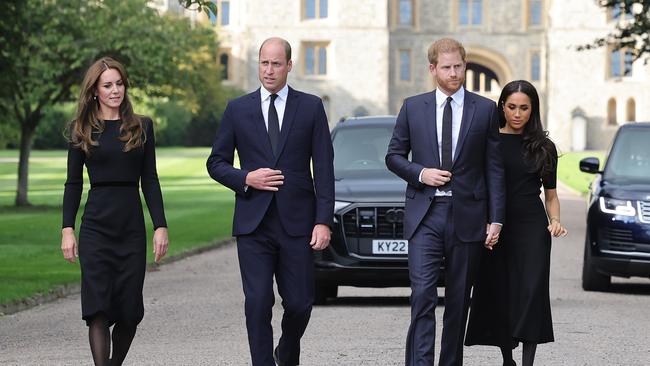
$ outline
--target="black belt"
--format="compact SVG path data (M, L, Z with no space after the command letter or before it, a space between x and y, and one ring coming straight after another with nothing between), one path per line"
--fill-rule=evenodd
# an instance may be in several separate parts
M138 182L126 181L115 181L113 182L97 182L91 183L91 188L104 187L137 187L139 186Z

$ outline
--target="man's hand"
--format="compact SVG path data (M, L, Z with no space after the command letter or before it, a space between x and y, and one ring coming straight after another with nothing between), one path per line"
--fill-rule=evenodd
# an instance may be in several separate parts
M492 223L494 224L488 224L486 228L486 232L487 236L484 244L487 249L492 250L494 245L496 245L498 241L500 232L502 227L502 225Z
M319 251L325 249L329 244L331 238L331 234L329 226L322 224L316 224L314 227L310 243L313 249Z
M432 168L425 168L422 172L421 178L423 183L427 185L436 187L441 186L447 183L451 180L451 172L443 170Z
M250 187L260 190L271 191L278 191L278 186L282 186L284 177L279 170L275 170L268 168L261 168L256 170L252 171L247 174L245 184Z

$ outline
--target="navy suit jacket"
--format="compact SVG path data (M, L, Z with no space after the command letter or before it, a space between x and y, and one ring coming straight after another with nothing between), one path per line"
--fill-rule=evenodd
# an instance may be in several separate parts
M334 206L333 148L326 115L321 98L289 88L281 129L278 156L273 154L261 108L261 98L259 89L249 94L230 101L227 106L214 142L211 154L207 161L207 170L212 178L235 192L236 199L233 223L233 236L250 234L257 228L264 216L274 195L283 226L290 236L310 235L315 224L332 225ZM245 190L245 178L248 173L259 168L281 169L284 181L277 192L263 191L249 187ZM233 166L235 149L238 154L240 169ZM310 168L313 159L313 179Z
M457 238L464 242L476 242L485 240L487 223L505 223L505 184L503 163L501 154L497 111L495 102L465 90L462 120L451 171L452 175L451 184L454 224ZM419 175L423 168L441 168L436 127L436 108L435 91L407 98L400 110L386 157L386 164L389 169L407 182L405 206L404 233L407 239L411 238L431 205L436 188L424 184L419 181ZM407 159L412 152L411 161Z

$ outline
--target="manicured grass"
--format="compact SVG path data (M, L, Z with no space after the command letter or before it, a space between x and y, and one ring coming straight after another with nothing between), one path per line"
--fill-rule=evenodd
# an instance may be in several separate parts
M593 180L594 175L581 172L579 168L579 161L586 157L596 157L600 159L602 169L604 162L605 151L584 151L582 152L571 152L562 154L559 158L557 176L558 180L569 187L583 194L588 192L589 183Z
M60 250L61 206L65 175L66 151L34 151L31 158L29 176L29 200L36 206L24 208L13 208L16 185L17 151L0 151L0 304L46 291L57 285L79 281L80 272L78 263L73 265L63 260ZM173 255L223 239L230 237L234 195L231 191L216 183L206 174L205 161L209 153L209 148L158 148L157 153L157 165L163 193L170 237L169 255ZM145 219L150 234L152 231L149 216L145 208ZM150 235L148 245L148 260L152 261ZM83 211L83 204L77 216L78 224ZM82 204L87 197L84 193ZM87 192L87 181L84 187Z

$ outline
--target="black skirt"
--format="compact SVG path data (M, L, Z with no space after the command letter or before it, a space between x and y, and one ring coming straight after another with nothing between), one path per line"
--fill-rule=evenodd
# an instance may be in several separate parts
M81 289L82 317L88 323L95 315L102 314L107 318L109 326L119 321L135 326L142 320L144 313L142 292L146 267L146 235L141 201L138 186L107 186L93 187L89 190L88 199L86 203L79 235L79 256L82 282Z

